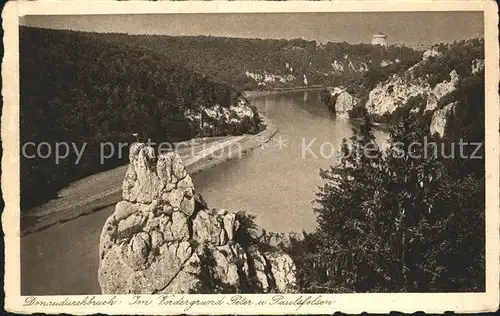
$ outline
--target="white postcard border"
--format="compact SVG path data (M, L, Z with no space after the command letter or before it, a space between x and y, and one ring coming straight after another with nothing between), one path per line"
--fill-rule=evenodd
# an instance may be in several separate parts
M2 220L5 245L5 308L12 312L28 312L87 314L92 313L121 314L293 314L329 314L339 311L346 313L359 313L363 312L384 313L392 311L411 312L419 311L432 312L456 311L461 312L493 311L499 308L499 208L499 168L500 164L499 147L499 108L498 87L499 77L498 55L498 14L495 2L477 1L426 1L374 2L370 1L310 2L295 1L287 2L230 2L222 1L200 2L119 2L97 1L18 1L8 3L2 12L4 35L4 57L2 65L3 99L4 103L1 134L4 149L2 163L2 188L5 204ZM306 12L339 12L343 11L358 12L387 11L484 11L485 15L486 124L486 210L486 293L435 293L413 294L404 293L390 294L305 294L283 295L289 301L310 295L335 302L327 305L272 305L274 294L254 294L241 296L254 302L250 305L230 304L235 295L175 295L171 299L206 300L224 298L223 305L194 305L186 311L186 306L161 306L157 304L159 295L143 295L141 299L154 301L148 305L128 305L134 299L132 295L96 295L94 300L105 301L116 300L115 305L101 306L90 305L80 306L26 306L26 302L32 298L20 294L19 152L19 64L18 45L19 41L18 26L19 16L27 15L165 13L210 13ZM38 296L33 298L45 301L79 301L92 296ZM258 305L258 301L264 301L264 305Z

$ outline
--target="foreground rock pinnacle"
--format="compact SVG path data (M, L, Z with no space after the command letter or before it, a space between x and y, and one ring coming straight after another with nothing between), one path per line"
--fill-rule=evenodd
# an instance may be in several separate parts
M123 200L116 204L114 213L106 220L100 237L99 254L100 260L98 278L103 294L208 293L226 293L245 292L249 293L294 292L296 288L295 265L290 257L282 250L267 244L264 237L256 231L251 218L243 213L230 213L224 210L208 209L203 201L194 194L194 185L180 157L173 152L156 156L154 150L144 144L136 143L130 147L130 163L123 182Z

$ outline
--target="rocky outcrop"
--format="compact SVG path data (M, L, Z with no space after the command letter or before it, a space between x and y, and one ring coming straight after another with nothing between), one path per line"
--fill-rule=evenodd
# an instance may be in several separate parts
M483 70L484 72L485 63L484 59L474 59L472 62L471 68L472 74L477 74L482 72Z
M452 70L450 74L450 80L448 81L446 80L438 84L428 93L427 102L426 106L425 111L430 111L435 109L438 105L439 100L445 96L455 91L460 79L459 76L455 70Z
M438 57L442 55L438 50L437 47L432 47L432 48L425 51L422 56L422 61L425 61L429 59L429 57Z
M264 87L268 86L272 86L276 84L280 84L295 83L297 78L292 73L294 69L287 64L288 66L283 74L276 74L265 72L262 73L246 71L245 73L246 77L250 78L258 83L259 86Z
M343 91L343 92L339 94L336 100L335 106L335 110L338 118L339 117L349 118L349 111L353 110L354 107L357 102L357 99L353 97L353 96L346 91Z
M367 72L369 69L368 65L364 62L359 62L357 66L351 61L349 61L349 65L350 69L351 69L355 72L362 73Z
M441 137L445 136L446 130L447 125L450 117L455 112L456 101L448 104L442 108L435 111L432 118L430 126L430 134L433 135L437 134Z
M215 136L248 133L255 133L259 131L258 120L259 115L255 108L251 107L248 101L244 98L240 98L237 103L228 107L224 107L218 104L210 107L201 106L193 109L189 109L185 111L185 116L190 120L192 124L199 127L200 131L200 136Z
M352 110L359 100L351 95L345 89L338 87L329 90L330 95L329 102L333 103L329 106L334 110L337 117L342 118L349 118L349 112Z
M393 75L383 82L376 85L369 93L368 99L365 106L369 114L376 116L385 116L391 114L401 107L406 105L411 98L421 95L426 102L423 112L430 111L434 111L440 104L440 100L456 91L463 76L468 76L467 71L463 71L460 76L453 67L446 77L440 75L439 64L451 64L449 53L443 53L451 47L444 47L440 50L439 46L433 46L422 54L421 61L402 72ZM474 75L479 74L484 70L484 59L474 58L466 65ZM440 78L440 82L436 82L436 77ZM432 86L428 83L432 81ZM430 69L432 73L428 73Z
M307 86L308 84L308 80L306 74L303 74L303 85Z
M354 54L350 55L346 54L343 57L339 56L332 61L323 64L317 65L309 61L309 64L302 64L301 67L295 67L289 61L284 61L283 67L275 66L268 69L265 67L258 69L248 69L241 73L252 83L255 83L260 89L303 86L312 85L324 84L325 82L319 78L323 77L343 75L362 74L367 72L370 68L369 64L361 56ZM380 62L383 67L393 63L395 61L387 59Z
M265 240L254 234L248 224L248 217L223 210L208 209L202 200L195 196L193 184L180 157L174 153L163 154L157 157L152 148L137 143L130 147L130 163L123 182L123 200L116 205L114 213L106 220L100 238L98 279L103 294L116 294L137 293L144 294L167 293L188 293L197 292L206 293L229 292L289 292L295 289L295 266L290 256L269 244L264 245Z
M365 105L369 114L381 116L390 114L406 104L410 98L420 95L425 96L427 100L425 111L429 111L434 110L437 106L440 99L456 90L460 79L455 69L449 73L450 79L437 84L433 89L424 77L415 78L413 74L413 66L402 74L393 76L386 81L377 85L374 89L370 91L368 100Z
M353 96L342 87L335 87L333 88L329 88L324 92L327 94L322 96L324 102L337 117L342 118L349 118L349 112L352 111L359 101L359 99Z
M394 63L393 61L389 60L382 60L381 62L380 60L380 65L381 67L385 67L390 65Z
M334 60L334 61L331 65L334 73L343 73L344 71L344 67L343 63L340 62L336 60Z
M430 92L430 87L426 81L422 78L413 78L410 76L395 75L385 82L378 84L375 88L370 91L368 100L365 105L366 108L369 114L381 116L392 113L397 109L402 106L412 97L422 94L426 94Z

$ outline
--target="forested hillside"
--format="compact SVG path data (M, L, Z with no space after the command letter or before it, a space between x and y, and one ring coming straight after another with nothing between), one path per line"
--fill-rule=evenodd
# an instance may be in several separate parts
M232 38L205 36L177 37L158 35L140 35L87 33L88 36L102 38L108 41L147 48L162 54L174 63L178 63L204 74L217 81L229 83L243 89L267 89L279 87L292 87L308 85L337 85L349 79L356 78L360 76L370 69L382 67L393 64L398 68L407 68L418 61L421 53L407 47L391 46L385 49L381 47L367 44L329 43L320 44L315 41L310 41L302 39L266 39Z
M21 144L32 142L37 145L45 141L53 146L57 142L75 143L80 148L86 143L85 152L79 163L75 164L76 156L72 150L69 157L56 164L53 156L46 159L37 158L31 159L23 158L21 164L21 200L24 208L53 197L56 191L76 179L121 164L123 160L116 157L101 164L99 160L99 144L103 142L133 142L135 132L142 141L150 138L155 142L183 140L199 135L214 135L254 133L260 129L260 121L255 108L250 107L238 91L226 84L213 82L203 75L174 64L163 55L154 53L146 49L134 48L117 43L111 43L97 37L84 36L78 32L20 27L20 110ZM197 112L199 117L208 115L202 110L214 107L231 118L231 125L221 119L208 125L201 123L187 113ZM235 122L234 107L242 108L245 116L241 118L241 124ZM27 155L33 155L36 148L31 146L27 148Z

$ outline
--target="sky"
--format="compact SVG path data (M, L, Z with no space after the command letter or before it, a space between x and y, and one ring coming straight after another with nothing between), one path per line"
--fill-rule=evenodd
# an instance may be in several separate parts
M389 44L422 45L427 46L438 43L484 36L483 12L323 12L321 13L271 13L175 14L95 15L37 16L25 16L20 18L21 25L60 29L67 29L98 32L114 32L134 34L157 34L178 36L185 35L204 35L234 37L269 38L301 38L323 42L369 43L373 34L381 32L387 35Z

